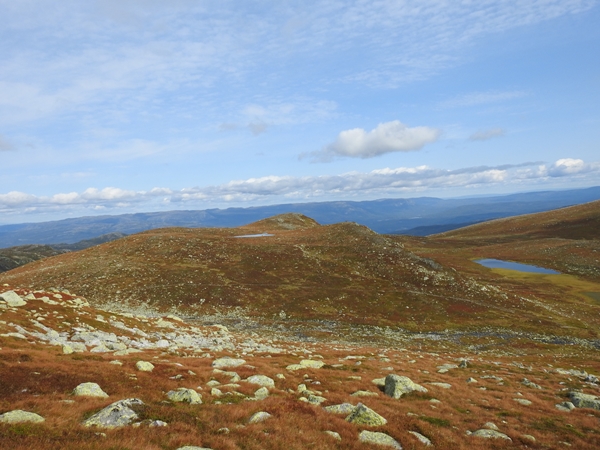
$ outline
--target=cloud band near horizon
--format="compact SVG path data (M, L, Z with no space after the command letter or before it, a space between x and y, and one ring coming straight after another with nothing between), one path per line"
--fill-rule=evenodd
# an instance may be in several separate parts
M353 172L337 175L297 177L289 176L272 176L231 181L221 185L185 188L180 190L159 187L146 191L136 191L110 187L102 189L90 188L82 192L60 193L49 196L41 196L15 191L0 195L0 211L6 214L52 211L102 211L130 209L141 211L145 208L152 209L185 206L205 207L220 204L231 206L247 203L282 201L328 200L361 196L377 196L407 194L451 187L470 188L482 186L516 185L530 183L543 183L551 179L562 178L566 181L583 180L597 181L600 171L600 161L587 163L579 159L565 158L550 164L531 162L513 165L471 167L451 170L433 168L426 166L377 169L369 172Z

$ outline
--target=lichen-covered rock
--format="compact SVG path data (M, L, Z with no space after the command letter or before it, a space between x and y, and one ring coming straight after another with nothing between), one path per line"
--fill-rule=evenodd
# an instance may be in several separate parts
M322 368L325 364L323 361L306 359L300 361L300 365L306 368L313 368L318 369Z
M569 412L576 408L574 404L571 402L566 401L568 402L564 402L555 405L556 409L557 409L560 411Z
M258 400L262 400L266 399L269 395L269 390L265 387L264 386L254 392L254 398Z
M139 361L136 363L136 367L139 371L146 372L151 372L154 370L154 366L152 363L144 361Z
M0 423L7 423L11 424L28 422L33 423L40 423L46 421L43 417L37 414L21 410L13 410L0 415Z
M0 299L4 300L10 308L11 307L18 307L23 306L27 304L27 302L22 299L17 293L11 290L12 291L7 291L1 294L0 295Z
M579 408L589 408L597 410L600 410L600 399L596 396L579 392L570 392L569 395L572 404Z
M108 394L101 389L97 383L89 382L79 384L74 390L72 394L76 396L84 396L104 398L108 398Z
M473 436L483 438L488 438L503 439L513 441L510 437L505 434L495 430L487 429L481 429L472 433L471 436Z
M275 383L273 379L264 375L252 375L246 379L246 382L253 384L254 384L265 387L274 387Z
M213 361L212 366L214 368L219 369L237 367L244 365L246 361L242 359L233 358L229 357L222 357L224 358L219 358Z
M361 403L359 403L350 414L346 417L346 421L355 424L359 425L374 426L381 426L387 424L387 420L373 410L369 408Z
M374 432L363 430L359 436L359 440L362 442L374 444L383 446L387 446L398 450L402 450L400 443L390 436L384 433L378 432Z
M261 411L254 414L249 418L248 422L249 424L253 424L265 421L272 417L272 415L266 412L262 411Z
M330 436L335 439L339 441L341 441L341 437L340 434L334 431L329 430L325 430L324 433L328 434Z
M303 369L307 368L305 366L298 364L291 364L286 367L286 369L290 371L294 371Z
M343 404L332 405L324 407L325 411L335 414L343 414L347 415L353 412L355 408L355 406L349 403L341 403Z
M132 408L145 405L142 400L135 398L131 398L118 401L111 404L81 423L86 427L97 426L103 428L113 428L125 426L131 424L134 420L138 419L138 415Z
M176 402L186 402L192 404L201 404L202 402L201 396L193 389L183 388L179 388L168 392L167 396L171 401Z
M385 377L385 386L384 390L385 394L393 398L398 399L403 395L415 391L427 393L428 392L426 388L413 382L410 378L404 376L400 376L393 374L391 374Z
M359 390L349 395L356 397L365 397L374 396L378 396L380 395L376 392L364 390Z

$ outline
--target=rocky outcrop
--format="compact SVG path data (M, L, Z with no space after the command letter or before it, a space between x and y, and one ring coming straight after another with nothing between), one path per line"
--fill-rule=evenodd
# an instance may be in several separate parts
M129 398L112 403L97 413L82 422L83 425L87 427L96 426L102 428L115 428L129 425L139 417L134 408L145 405L142 400L135 398Z

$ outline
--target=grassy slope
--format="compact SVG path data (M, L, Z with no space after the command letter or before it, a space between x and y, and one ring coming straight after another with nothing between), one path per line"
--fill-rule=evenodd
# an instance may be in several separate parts
M280 327L295 323L332 321L338 324L392 326L417 331L490 327L595 338L599 322L593 305L569 294L565 299L568 289L556 290L551 280L540 278L533 284L526 280L507 279L469 262L472 248L450 240L417 240L404 237L379 235L365 227L351 223L320 226L305 216L287 214L235 229L194 229L172 228L148 231L96 247L33 263L0 276L0 281L39 288L58 287L78 291L95 304L120 309L148 307L156 311L173 311L190 316L228 314L235 319L257 319ZM254 238L237 238L233 236L269 232L275 236ZM595 290L593 283L585 289Z

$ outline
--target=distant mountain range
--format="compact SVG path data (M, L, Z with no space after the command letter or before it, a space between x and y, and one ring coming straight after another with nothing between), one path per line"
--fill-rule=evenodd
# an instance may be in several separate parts
M442 232L493 219L538 212L584 203L600 199L600 186L583 189L521 193L489 197L444 199L429 197L405 199L383 199L371 201L345 201L284 204L258 207L157 212L104 216L94 216L39 223L13 224L0 226L0 248L32 244L70 244L112 233L130 234L163 227L236 227L276 215L293 212L303 214L313 218L322 224L328 224L349 221L365 225L378 233L423 236Z

